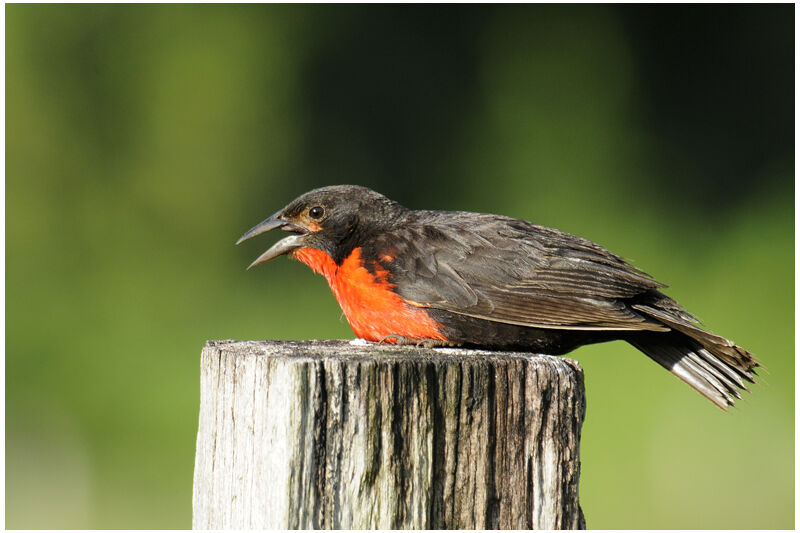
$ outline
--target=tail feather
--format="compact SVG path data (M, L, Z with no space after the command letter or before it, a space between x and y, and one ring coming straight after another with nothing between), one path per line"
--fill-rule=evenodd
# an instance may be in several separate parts
M734 400L740 397L737 385L731 381L724 373L711 366L699 363L700 356L691 348L695 348L688 339L680 338L675 334L643 334L628 339L629 342L690 386L723 410L734 404Z
M731 393L737 398L742 398L739 389L738 384L730 380L724 373L720 373L716 368L711 366L699 353L701 349L697 349L687 355L688 360L701 368L703 372L714 378L712 382L718 390L724 394Z
M707 351L713 354L712 360L726 363L727 371L734 371L749 381L754 382L752 370L759 365L748 351L725 338L706 331L691 323L662 310L649 305L632 305L635 309L651 316L674 330L682 333L698 342Z
M670 327L674 331L667 333L642 333L633 335L626 340L692 387L723 410L734 404L735 399L741 398L740 389L749 392L744 381L755 382L755 369L759 364L748 351L729 340L701 329L670 310L654 307L650 305L633 305L635 309L650 316Z
M745 385L745 380L755 384L755 369L759 364L748 351L727 339L704 330L687 320L691 315L675 312L682 309L675 303L675 309L653 302L654 305L637 304L632 306L638 311L655 319L674 330L668 333L643 332L632 335L626 340L711 401L718 407L725 411L734 404L735 399L743 397L739 390L749 391ZM664 297L665 301L672 304L672 300Z
M697 352L699 354L708 362L714 365L719 370L726 374L729 378L735 382L738 387L749 392L739 372L727 365L704 348L700 348ZM752 383L753 379L749 376L746 376Z

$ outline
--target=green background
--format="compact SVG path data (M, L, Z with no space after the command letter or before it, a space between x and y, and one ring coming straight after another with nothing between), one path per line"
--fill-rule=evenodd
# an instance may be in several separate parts
M716 331L753 351L766 367L760 385L727 415L622 342L580 348L571 355L585 367L588 409L582 440L581 502L591 528L793 528L794 522L793 6L513 6L127 6L7 5L6 10L6 526L12 528L189 528L201 349L206 339L265 339L346 338L353 336L323 280L301 264L282 259L247 272L244 268L275 239L266 237L233 247L244 231L307 189L340 182L367 185L413 208L461 209L507 214L562 229L599 242L671 286L667 291Z

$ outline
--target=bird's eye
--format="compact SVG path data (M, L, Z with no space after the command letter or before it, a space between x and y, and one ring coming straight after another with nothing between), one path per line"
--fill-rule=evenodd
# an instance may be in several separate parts
M325 212L324 208L320 206L316 206L311 208L308 212L309 217L313 219L319 220L320 219L324 216Z

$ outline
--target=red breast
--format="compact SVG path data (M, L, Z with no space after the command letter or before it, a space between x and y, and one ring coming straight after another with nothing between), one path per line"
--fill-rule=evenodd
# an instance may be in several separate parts
M377 263L373 263L374 274L365 267L360 248L355 248L339 266L326 252L311 248L301 248L291 252L294 257L325 277L330 287L354 332L358 337L372 341L380 341L389 334L414 339L426 339L447 340L441 332L442 325L431 318L423 308L411 305L394 292L389 273ZM386 342L396 342L390 338Z

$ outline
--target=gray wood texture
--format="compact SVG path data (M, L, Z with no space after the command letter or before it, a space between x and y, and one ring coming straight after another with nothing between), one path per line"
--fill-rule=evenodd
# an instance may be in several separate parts
M515 353L443 348L426 349L336 341L211 341L203 348L201 366L201 395L193 496L193 528L198 529L341 529L458 528L573 529L585 526L578 498L580 432L585 412L583 372L571 359Z

